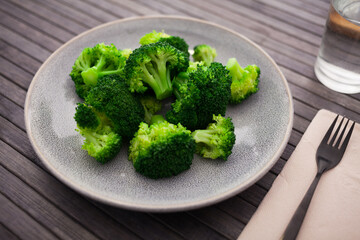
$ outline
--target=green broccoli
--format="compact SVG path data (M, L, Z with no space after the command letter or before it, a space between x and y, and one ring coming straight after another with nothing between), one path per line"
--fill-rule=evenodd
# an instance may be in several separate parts
M127 60L132 52L132 50L128 48L129 49L124 49L120 51L123 57L125 57Z
M114 123L113 125L114 131L122 137L131 138L138 129L139 124L143 121L145 115L143 106L140 102L129 90L127 85L124 80L123 81L119 75L109 75L99 79L97 85L91 89L85 99L85 103L93 107L97 111L103 113Z
M235 58L230 58L227 63L226 67L230 72L232 78L230 103L235 104L240 103L254 93L258 92L258 85L260 74L260 68L255 65L249 65L243 69L239 64Z
M154 115L150 126L145 123L141 123L138 131L130 142L129 153L129 159L133 164L136 171L147 177L155 179L169 177L180 173L190 168L195 150L195 142L191 135L191 132L180 124L176 125L166 122L162 116L158 115Z
M155 96L148 94L144 94L146 95L140 96L140 101L144 108L145 114L144 121L149 124L153 115L161 110L162 106L161 102L158 100L157 100Z
M205 66L210 66L211 63L214 62L215 57L217 56L216 49L215 49L210 46L205 44L201 44L194 47L194 50L193 57L195 61L203 61Z
M197 69L188 73L181 73L173 80L174 94L177 98L171 109L167 112L166 117L168 121L175 124L179 123L191 130L205 128L212 120L213 114L218 115L218 114L225 115L226 109L230 96L230 92L231 78L228 72L222 64L214 62L208 67L198 65Z
M155 43L144 45L134 50L127 61L124 69L126 78L130 87L131 92L137 92L141 93L145 92L148 88L146 85L150 86L155 93L157 99L160 100L164 99L172 95L172 77L178 73L187 69L189 65L189 61L183 53L170 45L162 42Z
M189 52L189 47L185 40L183 38L176 36L172 36L167 34L163 32L156 32L154 29L153 32L147 34L142 37L139 42L142 45L159 42L165 42L181 51L185 54L188 59L190 55Z
M161 38L167 38L171 36L167 34L163 32L165 31L160 32L156 32L154 29L153 32L148 33L143 36L140 38L139 42L141 45L145 45L158 42Z
M126 61L125 57L121 53L112 43L110 46L103 44L105 43L101 43L91 48L86 48L82 51L80 55L76 60L72 68L70 75L75 84L76 91L80 98L85 98L87 95L89 90L96 85L98 78L102 76L113 74L121 74L125 65Z
M76 110L75 117L74 117L77 123L78 131L85 139L85 140L82 146L82 149L86 150L90 156L94 157L97 161L101 163L105 163L116 156L116 154L120 151L122 143L122 137L114 132L113 122L109 119L103 114L98 112L92 107L84 103L78 103Z
M225 118L220 115L216 116L213 116L214 123L209 124L207 128L203 130L197 130L191 133L196 143L196 153L200 154L202 157L214 159L220 158L226 161L228 157L232 152L233 145L235 144L236 137L234 131L234 126L230 118Z

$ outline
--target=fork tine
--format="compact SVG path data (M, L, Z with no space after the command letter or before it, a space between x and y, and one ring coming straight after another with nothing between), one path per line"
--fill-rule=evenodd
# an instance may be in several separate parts
M342 125L344 118L345 117L343 117L340 122L337 128L330 141L329 145L331 146L333 145L337 135L338 135L338 133Z
M330 127L323 138L321 144L327 144L328 141L333 130L339 116L338 114L332 123Z
M349 122L349 119L347 119L347 120L344 127L343 128L341 133L340 136L339 136L337 141L334 147L339 148L340 144L341 141L345 132L347 126ZM335 137L334 135L334 139L335 141Z
M341 146L340 150L343 152L344 152L347 146L353 131L355 125L355 121L354 120L353 124L352 124L350 129L346 136L344 141L342 145Z

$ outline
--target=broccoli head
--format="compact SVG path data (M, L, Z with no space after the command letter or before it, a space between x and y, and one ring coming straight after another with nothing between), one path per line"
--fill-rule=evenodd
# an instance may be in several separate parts
M168 44L160 42L148 44L134 50L127 61L124 70L131 92L137 92L141 93L145 92L148 88L149 85L155 93L157 99L162 100L172 95L172 83L171 79L179 72L184 71L188 68L189 62L185 55L182 52Z
M77 130L85 139L85 140L82 146L82 149L86 150L90 156L94 157L97 161L101 163L105 163L116 156L116 154L120 151L122 143L122 137L115 132L113 127L114 123L103 114L97 111L91 106L84 103L78 103L76 110L75 117L77 124L78 129Z
M183 38L176 36L172 36L167 34L163 32L156 32L154 29L153 32L147 34L142 37L139 42L142 45L159 42L165 42L181 51L185 54L188 59L190 55L189 52L189 46Z
M177 98L170 111L166 115L168 121L175 124L180 123L191 130L205 128L211 121L212 123L213 114L218 115L218 114L225 115L226 109L230 96L230 92L231 78L228 72L222 64L214 62L208 67L198 65L197 69L187 74L181 74L173 80L174 89L174 93Z
M228 156L232 153L233 144L234 146L236 138L234 131L234 126L230 118L225 118L220 115L216 116L213 116L214 123L209 124L207 128L194 131L192 135L195 140L196 144L196 153L200 154L202 157L214 159L221 158L219 159L227 160Z
M244 68L241 67L235 58L230 58L227 63L226 67L230 72L232 78L231 91L231 96L230 103L235 104L240 103L254 93L258 92L258 85L260 74L260 68L255 65L250 65Z
M217 55L216 50L216 49L211 47L211 46L205 44L201 44L194 47L194 50L193 57L195 61L203 61L205 66L210 66L210 65L214 60Z
M85 99L85 103L93 107L95 110L104 114L113 122L114 131L122 137L131 138L138 129L139 124L144 120L144 108L138 99L130 92L126 83L117 75L109 75L99 79L97 85L91 89Z
M152 32L146 34L140 38L139 42L141 45L145 45L158 42L161 38L167 38L171 36L167 34L163 32L165 31L160 32L156 32L154 29Z
M125 57L125 59L128 59L130 55L132 52L132 50L128 48L129 49L124 49L120 51L123 57Z
M72 68L70 75L75 84L76 91L80 98L85 98L89 90L96 85L98 78L102 76L113 74L121 74L126 63L126 59L116 47L112 44L109 46L101 43L91 48L86 48L82 51L80 55L76 60Z
M133 164L136 171L147 177L155 179L168 177L176 175L190 168L195 150L195 142L191 135L191 132L180 124L176 125L166 122L161 115L155 115L150 126L145 123L141 123L138 131L130 142L129 153L129 159Z

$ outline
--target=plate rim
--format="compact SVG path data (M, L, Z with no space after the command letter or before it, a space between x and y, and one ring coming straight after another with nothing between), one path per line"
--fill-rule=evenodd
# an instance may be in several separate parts
M155 212L174 212L194 209L211 205L217 203L234 196L239 193L245 190L265 175L277 161L283 152L289 140L293 126L294 110L292 95L286 79L276 62L258 45L245 36L231 29L212 22L195 18L175 15L153 15L149 16L140 16L125 18L105 23L90 29L74 37L62 45L45 60L34 76L27 91L24 109L24 114L26 131L31 144L37 155L45 166L50 172L54 176L64 184L82 195L103 203L116 207L120 207L126 209L138 211ZM289 100L289 119L286 131L280 146L269 161L257 172L240 185L232 188L220 194L207 198L180 204L160 205L148 204L136 204L129 202L110 199L103 195L99 195L97 192L85 189L79 184L71 181L64 175L57 171L41 152L35 140L32 135L29 112L30 106L31 96L39 75L43 68L45 68L50 60L55 57L67 46L78 39L98 29L109 26L130 21L134 21L148 19L159 19L157 18L193 21L212 26L231 33L238 37L243 39L256 48L268 59L278 72L286 89Z

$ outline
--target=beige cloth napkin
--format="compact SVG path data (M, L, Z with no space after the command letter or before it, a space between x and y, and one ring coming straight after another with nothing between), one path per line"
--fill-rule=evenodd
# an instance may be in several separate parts
M297 239L335 240L353 240L360 239L360 125L356 124L351 138L346 151L342 160L335 168L324 173L316 189ZM285 230L288 223L315 176L317 167L315 157L316 150L327 130L336 116L336 114L325 110L320 110L310 124L293 153L255 213L239 237L242 240L278 240L282 235Z

